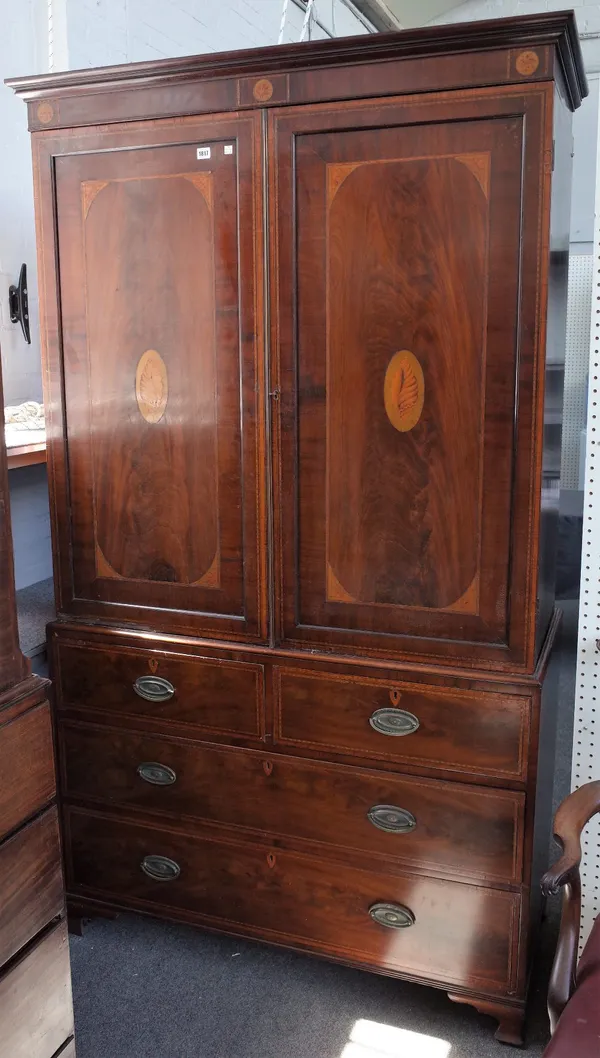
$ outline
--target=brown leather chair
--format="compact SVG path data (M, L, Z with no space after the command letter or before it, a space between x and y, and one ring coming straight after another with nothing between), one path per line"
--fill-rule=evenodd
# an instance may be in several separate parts
M544 1058L600 1058L600 915L596 920L579 961L577 957L580 927L581 891L579 867L581 858L581 834L586 824L600 809L600 780L582 786L563 801L555 816L554 833L563 850L563 855L542 879L542 889L546 896L563 890L563 903L559 937L548 992L548 1008L552 1038L544 1053Z

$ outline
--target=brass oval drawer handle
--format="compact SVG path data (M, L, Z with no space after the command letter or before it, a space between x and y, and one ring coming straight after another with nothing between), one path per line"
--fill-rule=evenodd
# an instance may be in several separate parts
M404 736L409 735L417 731L420 725L418 718L408 711L388 707L377 709L369 719L369 723L374 730L387 736Z
M375 903L369 909L369 914L374 921L387 928L394 929L398 929L407 928L415 924L416 919L412 911L403 905L387 903Z
M141 779L150 784L160 786L166 786L171 785L176 782L177 777L175 771L167 766L157 762L143 762L138 765L137 772Z
M393 805L382 805L374 805L367 813L367 817L372 824L379 829L388 833L403 834L410 832L416 827L417 821L413 814L407 810Z
M140 865L143 872L153 880L165 882L175 880L180 874L180 867L176 862L166 857L159 855L146 855Z
M175 688L169 681L161 677L153 676L141 676L136 679L133 685L133 689L138 696L146 700L153 702L160 702L169 700L175 693Z

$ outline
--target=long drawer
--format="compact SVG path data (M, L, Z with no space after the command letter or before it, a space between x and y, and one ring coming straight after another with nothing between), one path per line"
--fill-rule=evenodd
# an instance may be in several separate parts
M0 967L11 958L55 917L62 912L64 901L57 811L54 806L0 845Z
M71 808L67 810L70 852L69 887L72 895L100 898L119 905L197 921L229 931L317 951L363 965L485 991L504 992L514 986L513 953L519 921L520 894L410 874L387 874L345 866L312 856L277 849L260 843L239 843L222 838L201 838L181 829L145 826Z
M49 703L45 703L22 714L14 720L0 727L0 839L48 803L55 794L53 742Z
M458 686L431 686L421 683L323 672L319 670L278 667L274 671L275 693L274 739L282 746L301 747L395 763L416 765L435 770L454 771L504 779L524 780L526 774L529 731L530 701L529 697Z
M88 644L82 645L58 639L54 647L54 674L57 686L59 707L83 707L110 715L160 720L162 725L178 725L200 733L231 735L257 739L264 734L263 670L261 665L212 659L180 654L119 647L101 648Z
M66 924L64 920L20 960L0 980L0 1058L52 1058L73 1033L73 1012L71 996L69 956Z
M348 850L477 881L516 883L521 880L524 796L519 793L364 770L358 768L223 746L212 746L106 728L62 722L61 739L65 795L69 798L207 820L223 825Z

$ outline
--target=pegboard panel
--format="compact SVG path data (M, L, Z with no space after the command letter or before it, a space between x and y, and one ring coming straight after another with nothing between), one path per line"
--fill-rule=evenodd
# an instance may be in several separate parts
M587 442L585 476L581 591L579 615L578 646L572 779L573 790L589 781L600 779L600 652L595 644L600 637L600 393L600 182L597 177L592 285L591 320L589 351L589 386L587 410ZM582 921L580 948L585 943L594 920L600 911L600 823L597 817L588 826L584 835L582 867Z
M590 323L592 288L593 255L589 254L570 255L569 270L565 367L561 471L561 487L576 490L579 486L580 444L581 432L585 428L588 393L587 381L590 351Z

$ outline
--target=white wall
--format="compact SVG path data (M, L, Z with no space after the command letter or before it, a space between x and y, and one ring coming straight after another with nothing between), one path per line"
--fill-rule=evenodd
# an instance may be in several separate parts
M53 0L56 6L59 2L66 11L66 55L56 58L71 69L133 61L141 61L188 54L223 51L277 44L283 0L122 0ZM340 36L366 32L364 25L338 0L318 0L315 6L319 21L332 35ZM293 0L289 0L284 42L299 40L304 14ZM315 25L311 37L316 39L328 35Z
M2 164L0 168L0 341L2 355L5 403L12 404L27 399L41 399L40 356L35 259L35 238L31 168L31 152L25 106L8 88L0 86L0 125L2 148ZM45 22L45 0L20 0L16 3L3 2L1 6L0 53L0 74L2 78L29 72L35 73L47 70L47 44L44 38ZM32 346L27 346L22 337L20 326L11 324L8 311L8 287L17 281L20 267L24 261L28 264L32 338Z
M36 273L36 257L30 145L25 106L9 89L0 84L0 134L2 145L2 163L0 167L0 334L5 404L15 404L27 399L42 400ZM51 576L51 551L46 472L44 467L31 467L9 473L17 588ZM10 3L5 0L1 5L0 52L0 79L14 75L47 71L48 67L47 0L20 0ZM16 282L22 262L27 263L32 342L29 347L23 339L20 326L9 323L8 290L10 284Z

